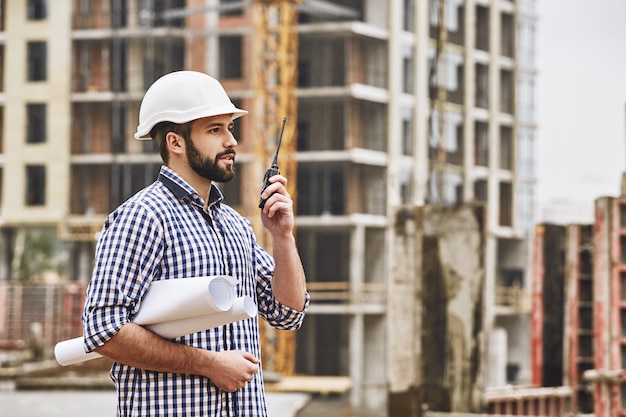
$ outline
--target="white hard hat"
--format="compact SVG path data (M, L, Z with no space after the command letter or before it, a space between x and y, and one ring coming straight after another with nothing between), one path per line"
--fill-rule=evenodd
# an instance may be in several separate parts
M193 71L177 71L165 75L156 80L146 92L141 104L139 114L139 124L134 135L135 139L150 139L150 130L160 122L168 121L180 124L192 121L200 118L228 114L232 114L234 119L249 113L234 106L221 84L214 78L204 73Z

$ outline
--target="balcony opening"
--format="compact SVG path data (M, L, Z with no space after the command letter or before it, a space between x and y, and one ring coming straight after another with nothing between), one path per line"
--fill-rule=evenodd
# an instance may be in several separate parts
M296 372L311 375L340 376L348 375L349 353L349 316L345 315L327 314L329 315L311 315L307 317L307 325L296 333L298 352L296 360Z
M347 84L345 79L347 56L346 39L342 37L332 38L321 36L305 37L300 39L298 62L298 87L324 87L341 86Z
M297 138L299 151L342 150L346 149L345 140L345 104L341 101L328 101L309 100L303 101L299 104L298 127L298 133Z
M298 174L297 181L299 190L308 190L298 194L297 207L297 213L301 215L320 215L324 214L341 215L346 213L346 207L344 198L346 189L345 178L345 169L343 164L338 163L306 164L300 163L298 166Z

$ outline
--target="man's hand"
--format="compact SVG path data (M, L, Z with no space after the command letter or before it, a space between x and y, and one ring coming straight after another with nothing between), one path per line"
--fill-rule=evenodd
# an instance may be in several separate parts
M250 382L259 371L259 360L255 356L248 352L242 351L222 351L213 355L212 361L209 372L206 374L216 386L225 391L229 392L233 392L244 387L246 383Z
M264 227L274 236L288 235L292 234L295 223L293 209L293 202L289 194L286 189L287 183L287 179L281 175L274 175L269 180L271 184L265 189L261 196L263 198L268 198L262 212L261 217Z
M306 300L306 292L305 275L295 241L295 237L293 233L295 223L293 207L293 201L286 188L287 184L287 179L281 175L274 175L269 180L271 184L263 191L261 198L268 198L261 214L262 223L271 234L275 266L274 276L272 282L272 292L279 302L288 307L300 311L304 308Z
M215 385L228 392L233 392L241 388L258 373L260 360L250 353L242 351L228 351L216 352L186 345L167 340L136 324L128 322L109 341L95 351L113 360L131 366L152 371L199 375L210 378ZM143 349L136 349L139 345Z

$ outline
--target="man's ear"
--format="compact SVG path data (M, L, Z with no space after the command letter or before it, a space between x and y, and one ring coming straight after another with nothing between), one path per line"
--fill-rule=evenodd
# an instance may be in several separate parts
M185 150L185 142L182 136L170 131L166 134L165 139L167 147L170 153L175 154L184 154Z

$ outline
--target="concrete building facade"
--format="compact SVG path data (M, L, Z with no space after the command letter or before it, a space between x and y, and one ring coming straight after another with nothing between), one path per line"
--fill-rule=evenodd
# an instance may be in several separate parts
M403 252L396 235L397 214L407 209L480 203L485 206L484 264L482 350L501 358L499 368L485 370L483 385L527 381L529 366L529 244L534 222L534 77L534 38L536 19L533 0L310 0L300 3L298 28L297 143L297 236L313 299L306 326L297 335L296 371L304 374L350 376L352 404L374 410L386 410L392 367L389 309L396 301L390 281L398 277L395 258ZM69 253L67 279L87 281L91 270L95 238L105 215L143 186L155 180L161 160L153 144L132 140L143 92L159 75L182 68L208 72L221 80L237 105L253 111L253 15L248 3L221 0L76 0L67 2L4 0L1 4L0 52L1 56L0 229L2 233L0 279L16 279L20 238L24 229L42 228L54 231ZM237 179L222 186L229 204L253 218L259 186L246 178L257 178L252 166L254 143L252 122L245 116L235 128L239 142ZM498 344L489 344L492 329L498 329Z

